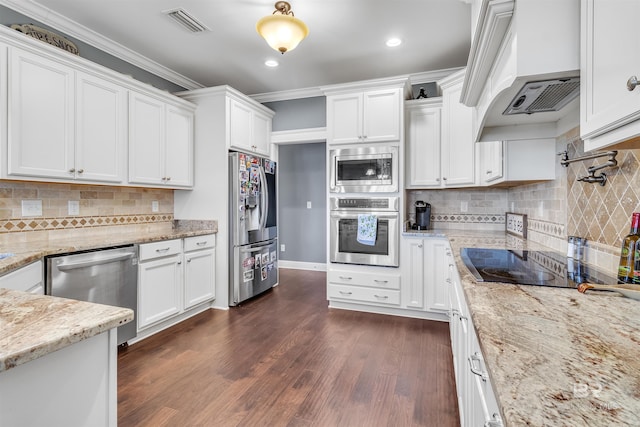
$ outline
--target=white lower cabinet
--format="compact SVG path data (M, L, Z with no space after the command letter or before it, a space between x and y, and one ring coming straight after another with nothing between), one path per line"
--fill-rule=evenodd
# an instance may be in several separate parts
M186 238L184 240L184 257L185 261L184 270L184 309L188 309L206 301L214 299L215 295L215 236L211 235Z
M401 246L401 266L403 278L402 292L403 296L403 307L438 313L449 313L449 298L448 294L449 282L449 266L452 262L451 253L447 239L403 236Z
M461 427L475 427L480 426L499 427L503 426L495 394L489 377L476 333L464 295L459 275L453 263L450 268L452 274L451 278L449 299L451 308L450 313L450 328L453 358Z
M3 288L22 291L40 295L44 295L43 268L43 262L40 260L0 277L0 288Z
M341 302L381 306L400 306L400 275L395 273L397 270L390 268L389 272L385 273L361 271L357 270L359 266L355 266L353 270L349 269L339 269L330 268L327 274L328 281L327 294L329 300Z
M180 239L157 242L140 245L139 260L138 301L138 331L142 330L174 317L200 304L213 300L215 296L215 235L206 235Z

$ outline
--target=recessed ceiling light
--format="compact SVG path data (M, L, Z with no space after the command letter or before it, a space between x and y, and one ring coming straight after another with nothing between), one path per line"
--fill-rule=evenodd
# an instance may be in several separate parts
M386 41L386 45L389 47L395 47L399 46L402 42L403 41L399 38L391 38Z
M280 64L277 61L273 60L268 60L264 62L267 67L276 67Z

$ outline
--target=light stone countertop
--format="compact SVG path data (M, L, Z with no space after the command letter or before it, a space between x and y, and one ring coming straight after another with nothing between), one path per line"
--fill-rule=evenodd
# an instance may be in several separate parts
M506 426L640 426L640 302L611 294L595 293L580 294L578 290L483 282L477 283L460 258L460 249L465 247L546 250L550 248L513 238L501 232L482 232L451 230L442 230L450 241L466 298Z
M14 255L0 260L0 276L43 258L44 256L130 244L137 244L217 233L217 221L173 221L154 226L121 226L99 227L76 230L60 230L53 233L36 232L14 233L8 233L0 235L0 252L13 254Z
M65 347L132 321L135 314L130 309L49 296L37 295L0 288L0 373L14 367L28 362Z
M32 294L0 288L0 372L30 361L133 320L134 312L129 309L48 296ZM169 223L151 226L118 226L72 230L62 230L51 233L31 232L0 235L1 252L12 252L13 256L0 260L0 276L50 255L135 243L144 243L217 233L217 221L176 221Z

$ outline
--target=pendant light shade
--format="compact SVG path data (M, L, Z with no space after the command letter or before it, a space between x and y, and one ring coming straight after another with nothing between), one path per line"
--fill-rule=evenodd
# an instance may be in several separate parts
M295 49L300 42L308 35L308 28L304 22L296 18L290 8L290 3L283 1L279 1L275 3L275 10L272 15L264 17L257 22L256 27L257 31L267 42L273 49L282 53Z

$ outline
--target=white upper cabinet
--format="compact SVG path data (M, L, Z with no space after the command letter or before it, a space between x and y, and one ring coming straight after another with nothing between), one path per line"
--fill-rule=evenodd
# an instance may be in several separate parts
M121 86L92 75L78 72L77 76L76 113L76 153L74 171L77 178L86 180L119 183L125 179L126 167L127 128L128 124L127 109L127 90Z
M585 142L585 151L598 149L640 136L640 88L635 86L632 81L640 79L640 57L637 53L636 43L640 37L640 31L635 13L638 7L637 1L629 0L582 0L581 17L581 51L580 124L581 136Z
M401 117L402 97L401 89L385 89L331 96L327 96L327 125L330 144L340 144L364 142L368 143L389 141L396 142L401 139Z
M327 110L327 144L350 144L387 142L396 143L402 141L404 132L404 99L409 97L408 77L399 77L394 79L384 79L329 86L320 89L326 94Z
M6 173L11 176L19 176L68 179L73 177L74 159L74 148L75 74L73 69L57 62L17 48L9 47L8 54L9 80L8 85L8 109L11 113L8 120L7 163Z
M531 140L497 141L477 143L481 159L480 166L480 180L482 185L493 185L508 182L521 183L548 180L554 180L556 176L557 154L555 139L535 139Z
M0 95L1 159L0 178L16 180L124 185L161 186L167 188L191 188L193 184L193 120L195 105L87 60L0 26Z
M475 144L472 132L472 109L462 104L460 98L464 74L464 70L453 74L440 82L443 96L442 131L442 183L444 187L472 186L477 184L476 177L476 165Z
M441 179L440 158L441 132L441 116L442 102L441 98L430 98L432 99L405 101L405 107L407 118L407 136L405 170L406 174L406 188L439 187Z
M229 98L228 112L229 128L229 147L235 149L247 152L252 152L269 156L270 152L270 138L273 114L263 111L257 106L243 99Z
M189 187L193 185L193 113L191 109L175 106L158 99L139 93L131 92L129 107L129 182L133 184L143 184L175 188Z

